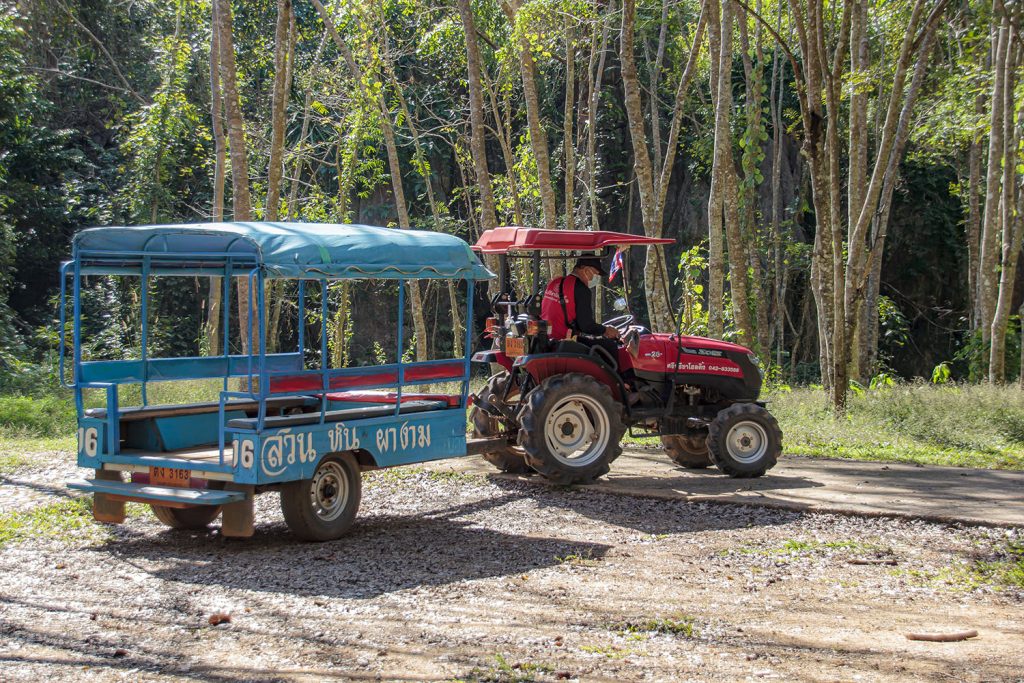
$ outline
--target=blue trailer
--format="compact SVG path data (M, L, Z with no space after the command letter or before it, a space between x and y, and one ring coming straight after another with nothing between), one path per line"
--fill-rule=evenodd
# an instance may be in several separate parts
M461 238L440 233L351 225L252 222L92 228L75 235L72 258L61 267L60 378L74 393L78 419L78 466L93 470L93 477L68 486L92 494L95 519L122 523L127 501L148 503L161 521L175 528L202 528L221 515L224 536L246 537L254 534L254 495L268 490L279 490L285 520L297 537L318 542L338 538L350 528L360 504L362 471L485 452L495 439L466 439L475 283L494 277ZM332 281L369 279L397 283L398 317L395 362L366 367L328 367L328 290ZM223 285L221 315L224 349L220 355L152 358L147 323L151 280L169 276L218 277ZM404 286L410 280L453 280L466 283L465 351L462 357L403 363ZM82 281L92 276L138 277L142 352L130 360L83 360ZM294 280L297 293L297 348L268 353L267 286L275 279ZM218 401L152 406L146 396L153 383L195 379L222 380ZM239 281L249 286L247 311L253 333L243 353L231 353L228 342L234 289ZM403 393L403 387L440 383L461 388L449 393ZM118 390L139 384L140 406L122 407ZM83 391L105 395L104 407L86 409ZM319 336L305 333L312 319L319 320ZM312 297L322 310L306 311Z

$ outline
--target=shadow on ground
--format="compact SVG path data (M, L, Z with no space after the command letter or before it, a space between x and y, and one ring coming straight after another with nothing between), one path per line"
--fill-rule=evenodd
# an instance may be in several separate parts
M724 513L719 506L694 505L683 502L611 496L592 490L559 488L543 489L517 482L496 480L492 482L503 493L478 501L411 515L371 514L361 517L346 538L322 544L301 543L280 523L258 525L255 537L248 539L223 539L214 531L202 533L165 531L156 535L143 535L124 530L118 539L93 549L127 561L146 560L160 564L151 572L163 580L264 591L346 598L369 598L400 590L424 586L439 586L477 579L519 575L535 569L557 565L574 556L602 559L613 546L581 539L571 518L575 515L646 534L677 534L785 523L798 517L797 513L771 512L737 506ZM516 516L528 514L522 506L534 507L535 528L524 529L515 524ZM503 530L492 514L497 510L514 530ZM486 522L474 518L483 513L491 513Z

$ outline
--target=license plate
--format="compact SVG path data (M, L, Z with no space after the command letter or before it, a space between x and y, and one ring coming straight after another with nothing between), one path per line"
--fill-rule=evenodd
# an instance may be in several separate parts
M521 337L507 337L505 340L505 355L509 357L517 357L525 354L525 339Z
M186 487L190 486L191 480L191 472L187 470L153 466L149 468L149 477L151 485L178 487Z

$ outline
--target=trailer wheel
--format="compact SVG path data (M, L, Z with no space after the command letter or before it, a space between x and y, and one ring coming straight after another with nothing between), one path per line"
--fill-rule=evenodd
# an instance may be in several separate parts
M705 469L712 464L705 434L700 433L695 435L686 435L682 434L664 435L660 437L666 453L675 464L688 469Z
M335 453L324 458L318 466L312 478L285 483L281 490L281 506L285 521L291 531L302 540L321 542L335 540L345 534L353 524L361 499L361 475L358 463L350 453Z
M572 373L549 377L526 395L520 416L522 427L518 436L528 465L553 483L565 485L592 481L608 472L610 463L621 454L620 441L625 430L622 418L623 406L613 399L607 387L586 374Z
M150 504L150 508L157 519L165 525L173 529L188 530L204 529L221 513L221 506L197 506L186 508L174 508L152 504Z
M526 462L522 449L510 443L506 446L499 447L494 450L482 454L485 460L503 472L518 474L527 473L532 471ZM473 426L473 435L477 438L488 438L493 437L500 433L501 426L499 420L474 405L470 415ZM492 376L477 396L492 402L500 401L504 394L509 378L509 374L503 371ZM514 387L510 396L518 399L519 393Z
M719 412L709 426L708 445L712 461L723 473L735 478L746 478L759 477L776 464L782 448L782 433L777 421L765 408L753 403L737 403Z

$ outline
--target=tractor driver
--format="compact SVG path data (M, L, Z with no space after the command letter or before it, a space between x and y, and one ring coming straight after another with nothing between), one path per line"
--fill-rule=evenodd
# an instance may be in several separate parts
M615 327L602 325L595 321L592 289L596 288L601 276L608 275L598 257L583 257L578 259L571 274L553 279L548 285L542 298L541 317L551 325L550 338L557 341L576 335L577 341L589 347L601 346L613 360L617 357L619 332Z

